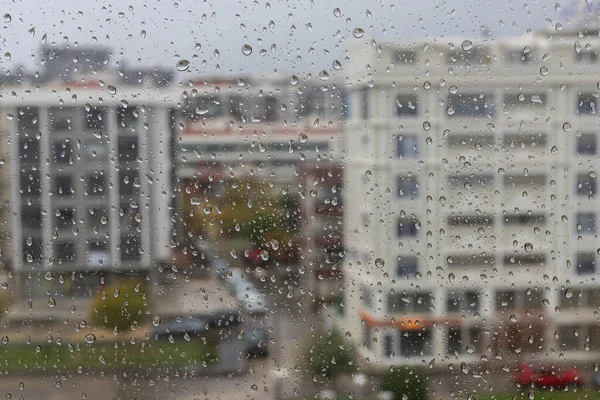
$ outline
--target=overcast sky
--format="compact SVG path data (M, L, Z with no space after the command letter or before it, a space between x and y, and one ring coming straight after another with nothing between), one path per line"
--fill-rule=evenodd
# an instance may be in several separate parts
M82 45L95 42L113 47L116 60L125 59L131 64L149 65L158 64L174 68L179 59L184 58L192 62L188 73L214 75L220 65L220 72L230 74L265 72L298 73L330 67L333 60L343 61L343 50L353 38L352 29L360 28L377 38L406 40L458 35L479 36L481 25L489 26L494 36L525 34L528 29L536 30L550 26L559 21L565 23L563 12L556 10L556 0L519 1L497 0L482 1L474 0L453 1L435 0L370 0L356 1L340 0L242 1L220 0L203 2L196 0L145 2L138 0L104 1L77 1L55 0L38 4L34 1L12 2L1 0L0 15L11 14L10 23L7 18L0 19L0 54L11 53L10 62L4 55L1 67L22 63L32 70L40 69L39 48L44 33L48 43L78 43ZM242 54L243 44L248 44L254 49L248 57ZM341 16L333 15L336 8L341 9ZM260 49L268 50L266 55L260 55ZM221 54L216 58L215 49ZM202 46L196 51L196 43ZM271 51L273 43L277 49Z

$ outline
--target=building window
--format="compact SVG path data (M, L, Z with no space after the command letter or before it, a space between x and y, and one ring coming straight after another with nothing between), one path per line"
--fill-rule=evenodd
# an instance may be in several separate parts
M418 181L417 177L413 176L399 176L397 179L397 191L398 197L413 197L417 195L418 189Z
M596 135L594 134L583 134L577 138L577 154L584 155L593 155L597 154Z
M447 107L447 115L450 117L457 117L461 116L466 117L483 117L481 116L491 117L495 117L495 111L494 96L490 94L478 93L473 93L471 94L452 94L448 96Z
M72 182L72 176L59 176L55 178L55 194L62 196L69 196L73 194L74 190Z
M137 171L121 171L119 174L120 179L119 182L119 190L121 195L126 194L137 194L139 191L140 184Z
M492 57L489 49L485 47L474 47L467 51L460 49L450 50L447 57L447 62L450 64L460 63L479 64L490 64Z
M600 349L600 326L595 324L580 325L576 324L571 324L559 327L558 331L560 351L596 351Z
M583 235L591 235L596 233L596 213L577 213L577 233Z
M402 277L411 277L415 275L418 271L418 262L417 257L413 256L398 256L396 275Z
M397 157L402 159L407 158L417 158L419 154L418 151L418 139L416 135L399 135L397 139L396 153Z
M103 108L92 106L85 109L83 118L84 120L84 126L88 129L100 129L104 128L105 111Z
M22 237L22 245L23 263L37 263L42 261L42 257L43 247L41 239L37 238L27 237Z
M88 176L87 180L86 195L98 196L102 195L105 191L106 185L106 181L105 177L103 173L95 173Z
M365 306L370 308L372 305L373 294L371 289L367 286L363 285L361 288L363 300L362 301Z
M28 172L20 172L20 189L22 194L28 196L39 196L41 193L40 171L32 171Z
M362 119L368 119L370 111L369 106L369 92L367 88L364 88L360 91L361 99L360 105L362 109L361 115Z
M138 117L138 113L137 108L133 107L117 107L117 121L120 128L131 129L133 133L137 123Z
M62 262L67 262L76 261L75 244L76 243L68 242L66 243L59 243L55 245L55 257L59 263Z
M397 237L413 237L417 236L418 232L418 223L415 217L405 217L403 218L399 218L397 224Z
M596 114L597 106L597 99L596 95L589 93L583 93L578 96L577 110L577 114L584 115L592 115Z
M453 327L446 330L446 350L447 354L452 355L479 353L483 350L483 340L481 328L477 327L463 328L465 327Z
M38 108L33 108L28 107L24 108L19 108L17 117L18 131L22 133L27 132L31 132L39 130L37 123L38 121Z
M518 290L501 290L496 292L495 305L496 311L501 312L515 311L520 309L531 310L539 310L543 308L543 295L542 290L536 287L532 289Z
M509 214L504 216L504 221L505 225L545 225L546 221L546 216L543 214Z
M21 163L37 163L39 159L39 153L40 149L38 140L33 138L22 138L19 142L19 155Z
M136 161L138 156L138 148L137 141L138 143L137 137L120 137L118 143L118 155L120 161L131 162Z
M108 225L108 218L106 208L102 207L90 207L87 212L86 219L86 225L90 228L94 229L98 229L102 226Z
M408 50L399 50L394 53L394 64L399 65L408 64L412 64L416 63L417 55L416 51Z
M41 208L40 206L27 205L23 204L21 208L21 223L24 229L29 229L39 231L42 225L42 221Z
M418 104L416 95L400 95L396 97L395 112L395 116L398 117L416 116L418 112L418 107L417 109Z
M60 229L71 229L76 223L75 210L66 208L64 209L57 209L55 213L55 220L54 224L55 228Z
M577 258L576 271L578 275L586 275L595 273L595 254L592 252L582 252L577 254Z
M529 46L524 48L514 49L510 50L505 53L505 59L508 64L526 64L530 63L533 59L533 54Z
M433 304L433 297L431 293L427 292L413 292L409 293L403 292L405 293L390 293L388 296L388 305L387 309L389 314L396 314L400 313L409 314L428 314L432 312Z
M417 356L415 357L424 356L429 356L433 354L432 333L431 329L423 328L416 330L400 330L399 334L400 338L400 352L402 356Z
M465 291L455 292L450 290L447 295L446 308L449 313L470 313L479 312L480 308L480 292L477 290L469 290Z
M598 53L597 51L585 50L582 49L580 52L576 53L576 58L579 62L587 65L592 64L597 62L598 58Z
M581 196L588 195L596 195L596 179L588 174L578 174L577 179L577 194Z
M384 347L383 345L384 352L384 357L393 357L395 354L394 350L395 344L393 340L393 336L389 334L386 334L384 338Z
M139 260L141 256L140 236L135 235L125 235L121 237L120 252L121 256L121 260L125 261L130 260Z
M53 143L53 158L55 163L64 164L72 162L72 147L70 141L60 141Z

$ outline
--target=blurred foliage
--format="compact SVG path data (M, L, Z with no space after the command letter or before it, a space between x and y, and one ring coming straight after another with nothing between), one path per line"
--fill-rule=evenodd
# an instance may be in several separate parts
M346 340L338 330L333 330L328 332L319 334L318 336L311 338L308 350L305 352L306 366L311 375L317 379L331 379L345 373L352 373L355 369L354 361L355 353L354 345L351 342Z
M404 367L393 367L381 377L380 386L380 390L392 392L395 400L428 400L428 386L426 373L420 369Z
M119 331L125 331L130 330L132 326L138 326L144 323L146 319L146 310L149 308L147 295L148 285L145 280L137 279L129 279L114 283L98 293L92 304L92 309L91 318L94 326L103 326L109 329L115 328Z
M189 193L183 197L183 220L187 236L202 237L206 239L219 240L243 239L248 241L249 246L269 250L270 260L286 262L297 259L299 238L298 233L300 213L298 200L294 195L284 194L281 187L274 186L264 180L250 177L211 183L216 187L208 194ZM274 249L272 243L277 244Z

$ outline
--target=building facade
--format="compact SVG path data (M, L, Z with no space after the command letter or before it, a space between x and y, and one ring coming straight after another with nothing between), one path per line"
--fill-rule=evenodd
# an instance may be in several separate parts
M381 366L401 364L419 365L434 360L436 366L467 362L565 358L592 361L600 348L600 326L595 315L598 305L598 202L597 198L598 144L598 30L585 26L572 31L539 33L510 39L446 39L437 41L397 43L363 40L349 51L354 70L350 73L350 115L345 136L345 258L344 267L346 313L339 325L355 338L362 356Z

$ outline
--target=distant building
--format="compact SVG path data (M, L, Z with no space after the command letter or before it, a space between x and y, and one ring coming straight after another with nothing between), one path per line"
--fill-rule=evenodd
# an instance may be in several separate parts
M88 295L113 275L134 274L149 275L155 262L167 260L170 255L173 176L174 172L172 151L175 126L173 111L177 104L166 91L151 85L153 78L123 83L111 61L107 49L46 48L42 50L47 61L39 75L40 87L35 91L28 82L0 86L10 147L6 165L10 168L11 224L13 269L19 277L18 289L25 298L57 293L67 296ZM157 79L161 83L165 76L162 72ZM153 77L147 71L144 76Z
M459 38L399 43L365 40L350 50L351 114L345 134L346 162L344 169L345 315L339 322L343 330L351 333L363 357L380 366L403 364L420 365L434 361L436 366L486 360L550 359L597 360L600 349L600 328L596 314L600 297L598 256L598 127L598 29L580 25L574 31L552 32L498 40Z

